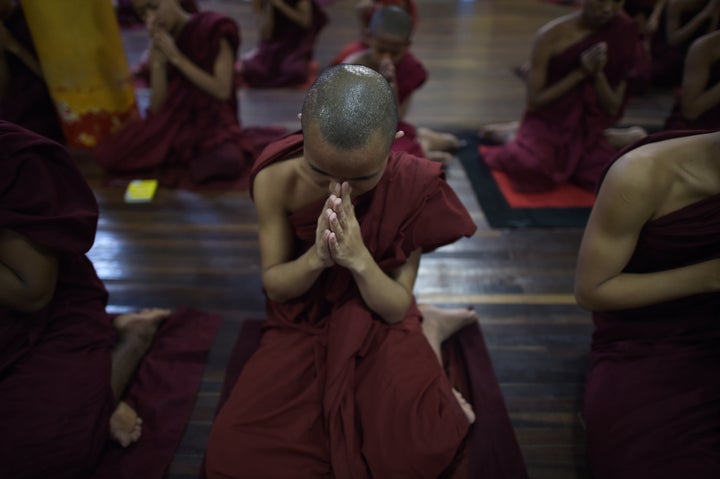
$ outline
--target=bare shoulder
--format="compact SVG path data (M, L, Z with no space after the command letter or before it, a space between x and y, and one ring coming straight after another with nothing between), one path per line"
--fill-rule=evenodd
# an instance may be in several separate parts
M289 160L280 161L267 166L257 173L253 181L253 195L259 211L263 210L267 207L286 209L286 201L288 197L288 193L294 189L295 177L295 159L287 159Z
M577 20L577 14L576 12L561 16L549 21L537 30L536 35L536 39L546 39L548 42L561 37L567 36L568 32L574 30Z
M545 24L537 30L534 40L534 48L552 51L564 47L569 38L573 37L576 30L577 14L575 12L554 19Z
M608 187L617 192L627 199L633 198L641 201L649 205L658 205L667 192L672 188L672 175L669 166L669 152L665 150L663 145L656 143L650 143L636 148L626 153L616 160L609 169L603 183L603 187Z

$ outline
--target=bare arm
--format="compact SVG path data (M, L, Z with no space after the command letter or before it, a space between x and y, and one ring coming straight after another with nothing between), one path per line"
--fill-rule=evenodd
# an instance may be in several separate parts
M575 296L579 305L593 311L615 310L642 307L705 292L720 290L720 259L674 269L650 273L624 273L624 269L634 251L642 226L651 219L667 188L656 186L663 182L653 170L649 160L632 162L626 161L626 157L615 162L603 183L584 233L580 248L575 278Z
M37 247L21 235L9 230L0 230L0 306L22 312L31 312L39 310L46 306L52 298L57 280L58 260L54 255Z
M328 240L324 234L327 224L321 220L325 217L321 211L317 231L316 245L294 259L294 247L293 232L287 218L283 200L286 188L278 186L272 167L259 172L254 181L255 201L259 222L259 240L263 285L268 298L274 301L283 302L300 296L310 289L324 269L332 264L326 244Z
M149 60L150 66L150 99L149 110L153 112L157 112L159 108L165 100L167 93L167 59L164 54L156 48L151 47Z
M564 77L551 85L547 85L547 71L552 51L551 46L552 38L551 33L541 31L536 38L533 47L530 60L530 70L528 75L526 97L526 106L529 111L534 111L562 97L586 79L587 73L580 67L573 70Z
M720 84L715 84L707 88L712 63L715 59L710 57L712 52L708 43L709 37L718 37L717 32L696 40L692 45L685 60L681 96L682 116L687 119L694 120L704 113L720 104Z
M689 21L684 24L681 24L683 14L689 8L697 7L705 2L690 2L679 0L669 0L667 7L666 24L666 35L668 44L673 46L682 44L688 41L697 33L701 26L713 16L718 8L718 0L711 0Z
M646 31L645 33L650 35L656 32L659 26L663 11L664 11L668 0L658 0L655 4L651 13L646 23Z
M176 47L173 39L168 32L158 29L153 34L153 46L164 54L168 62L172 64L191 82L201 90L222 101L227 100L232 95L234 68L234 55L229 43L224 39L220 40L219 53L215 59L212 73L207 72L199 67L180 51Z
M608 115L615 117L619 112L624 100L627 84L625 80L621 81L614 90L603 71L607 62L606 45L605 43L595 45L584 52L582 60L584 66L592 78L594 87L599 101L602 107Z
M328 240L330 254L336 263L350 270L354 278L366 305L388 323L393 324L403 320L413 299L412 291L417 274L421 253L419 249L411 253L407 261L400 267L388 275L380 268L363 242L359 225L355 216L350 194L351 190L347 182L342 185L335 185L335 194L330 197L332 208L326 212L331 233Z
M312 10L313 6L311 0L300 0L294 8L282 0L270 0L272 6L285 15L285 16L298 25L306 29L310 28L312 24Z

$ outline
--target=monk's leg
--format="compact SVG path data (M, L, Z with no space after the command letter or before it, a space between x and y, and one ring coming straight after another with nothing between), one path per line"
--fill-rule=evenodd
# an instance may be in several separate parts
M646 130L641 127L635 126L624 128L609 128L605 130L605 136L608 141L614 148L619 150L630 144L640 140L647 136Z
M438 151L451 151L459 149L463 146L463 142L456 136L450 133L434 131L434 130L424 127L418 127L416 131L419 140L423 146L424 149Z
M422 326L423 332L438 360L442 365L442 355L441 348L444 341L461 329L478 321L478 315L474 310L468 309L444 309L428 304L419 304L418 307L423 317ZM475 415L470 405L454 387L453 392L467 418L471 423L475 421Z
M114 326L119 337L112 354L111 387L118 404L110 419L110 434L112 438L124 447L138 440L141 434L142 421L131 407L121 399L130 380L142 358L149 348L155 333L161 321L170 315L170 311L163 309L146 309L139 312L120 315L114 319Z

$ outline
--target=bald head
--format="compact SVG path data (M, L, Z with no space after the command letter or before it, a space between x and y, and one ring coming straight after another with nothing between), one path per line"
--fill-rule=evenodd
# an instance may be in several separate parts
M372 69L358 65L341 64L327 68L320 74L307 93L303 104L301 121L304 132L312 125L317 128L323 139L335 148L343 150L354 150L366 147L378 134L389 149L394 139L398 121L398 114L394 94L384 77Z
M403 38L409 40L411 36L413 28L413 20L411 15L403 8L396 6L387 6L376 10L372 16L368 25L368 31L371 36L390 35Z

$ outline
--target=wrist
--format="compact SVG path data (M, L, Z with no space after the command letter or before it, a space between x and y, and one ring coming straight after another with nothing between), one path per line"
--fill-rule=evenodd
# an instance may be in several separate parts
M363 276L369 269L370 265L374 263L374 260L367 249L365 248L362 254L358 255L358 257L348 265L348 268L354 276Z

